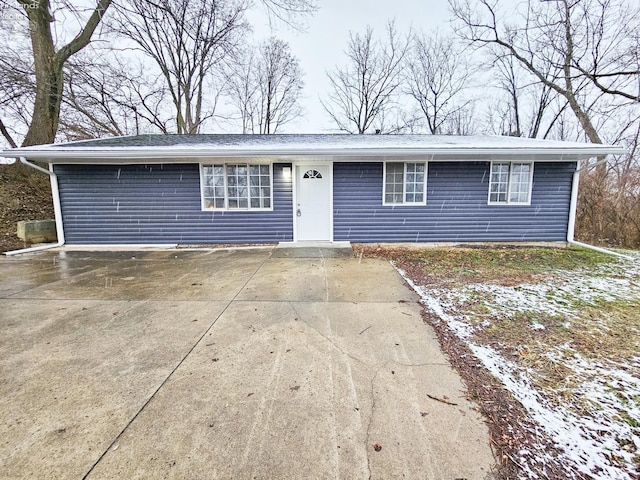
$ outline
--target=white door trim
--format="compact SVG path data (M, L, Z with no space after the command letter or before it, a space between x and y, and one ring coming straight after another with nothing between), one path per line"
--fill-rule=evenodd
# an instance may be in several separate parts
M297 199L298 179L298 167L303 167L324 166L328 167L329 175L329 230L329 240L332 244L334 241L334 231L333 192L333 162L303 162L292 162L292 192L293 202L292 206L293 226L293 242L298 243Z

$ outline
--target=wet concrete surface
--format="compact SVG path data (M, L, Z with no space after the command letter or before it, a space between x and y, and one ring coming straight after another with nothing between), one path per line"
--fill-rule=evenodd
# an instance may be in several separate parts
M273 250L236 251L44 252L0 259L0 478L204 478L377 478L482 479L489 473L492 459L486 426L465 396L464 387L440 351L432 329L421 320L418 299L386 261L322 256L273 256ZM448 398L455 407L428 397Z

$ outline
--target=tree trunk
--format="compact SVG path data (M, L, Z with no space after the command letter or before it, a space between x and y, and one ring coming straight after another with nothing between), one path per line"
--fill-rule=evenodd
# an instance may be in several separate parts
M53 37L51 31L51 23L53 19L50 13L50 0L18 0L25 10L29 20L29 30L32 48L36 81L36 93L33 114L27 134L22 144L24 146L53 143L58 127L63 89L63 66L68 59L87 45L112 0L99 0L91 15L82 29L69 43L56 52Z
M25 9L28 15L31 41L33 53L36 82L36 92L32 120L22 146L26 146L51 143L54 141L58 125L60 109L60 102L63 88L62 75L62 66L57 59L53 40L50 28L51 17L49 11L49 1L42 1Z

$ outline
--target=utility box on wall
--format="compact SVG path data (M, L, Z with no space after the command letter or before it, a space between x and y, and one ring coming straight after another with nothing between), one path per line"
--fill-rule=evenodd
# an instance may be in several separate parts
M21 221L17 223L17 236L22 240L28 243L44 243L57 241L56 222L52 219L47 220Z

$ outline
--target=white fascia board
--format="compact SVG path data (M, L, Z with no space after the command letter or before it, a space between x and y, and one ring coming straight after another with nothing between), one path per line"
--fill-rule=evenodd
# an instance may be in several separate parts
M538 148L534 147L480 148L467 147L403 148L326 149L320 148L298 149L227 149L158 147L116 148L64 148L60 147L39 149L30 147L1 151L1 155L10 158L24 157L34 160L40 160L52 163L127 163L151 160L162 163L192 161L199 159L224 158L249 158L260 157L281 160L289 160L306 156L325 157L332 157L336 160L358 160L388 157L404 158L409 157L431 157L436 161L439 157L454 160L458 157L464 161L474 158L480 159L502 157L524 157L546 159L554 157L558 160L570 161L612 154L625 154L627 149L616 146L594 146L590 145L583 148L568 147L564 148Z

